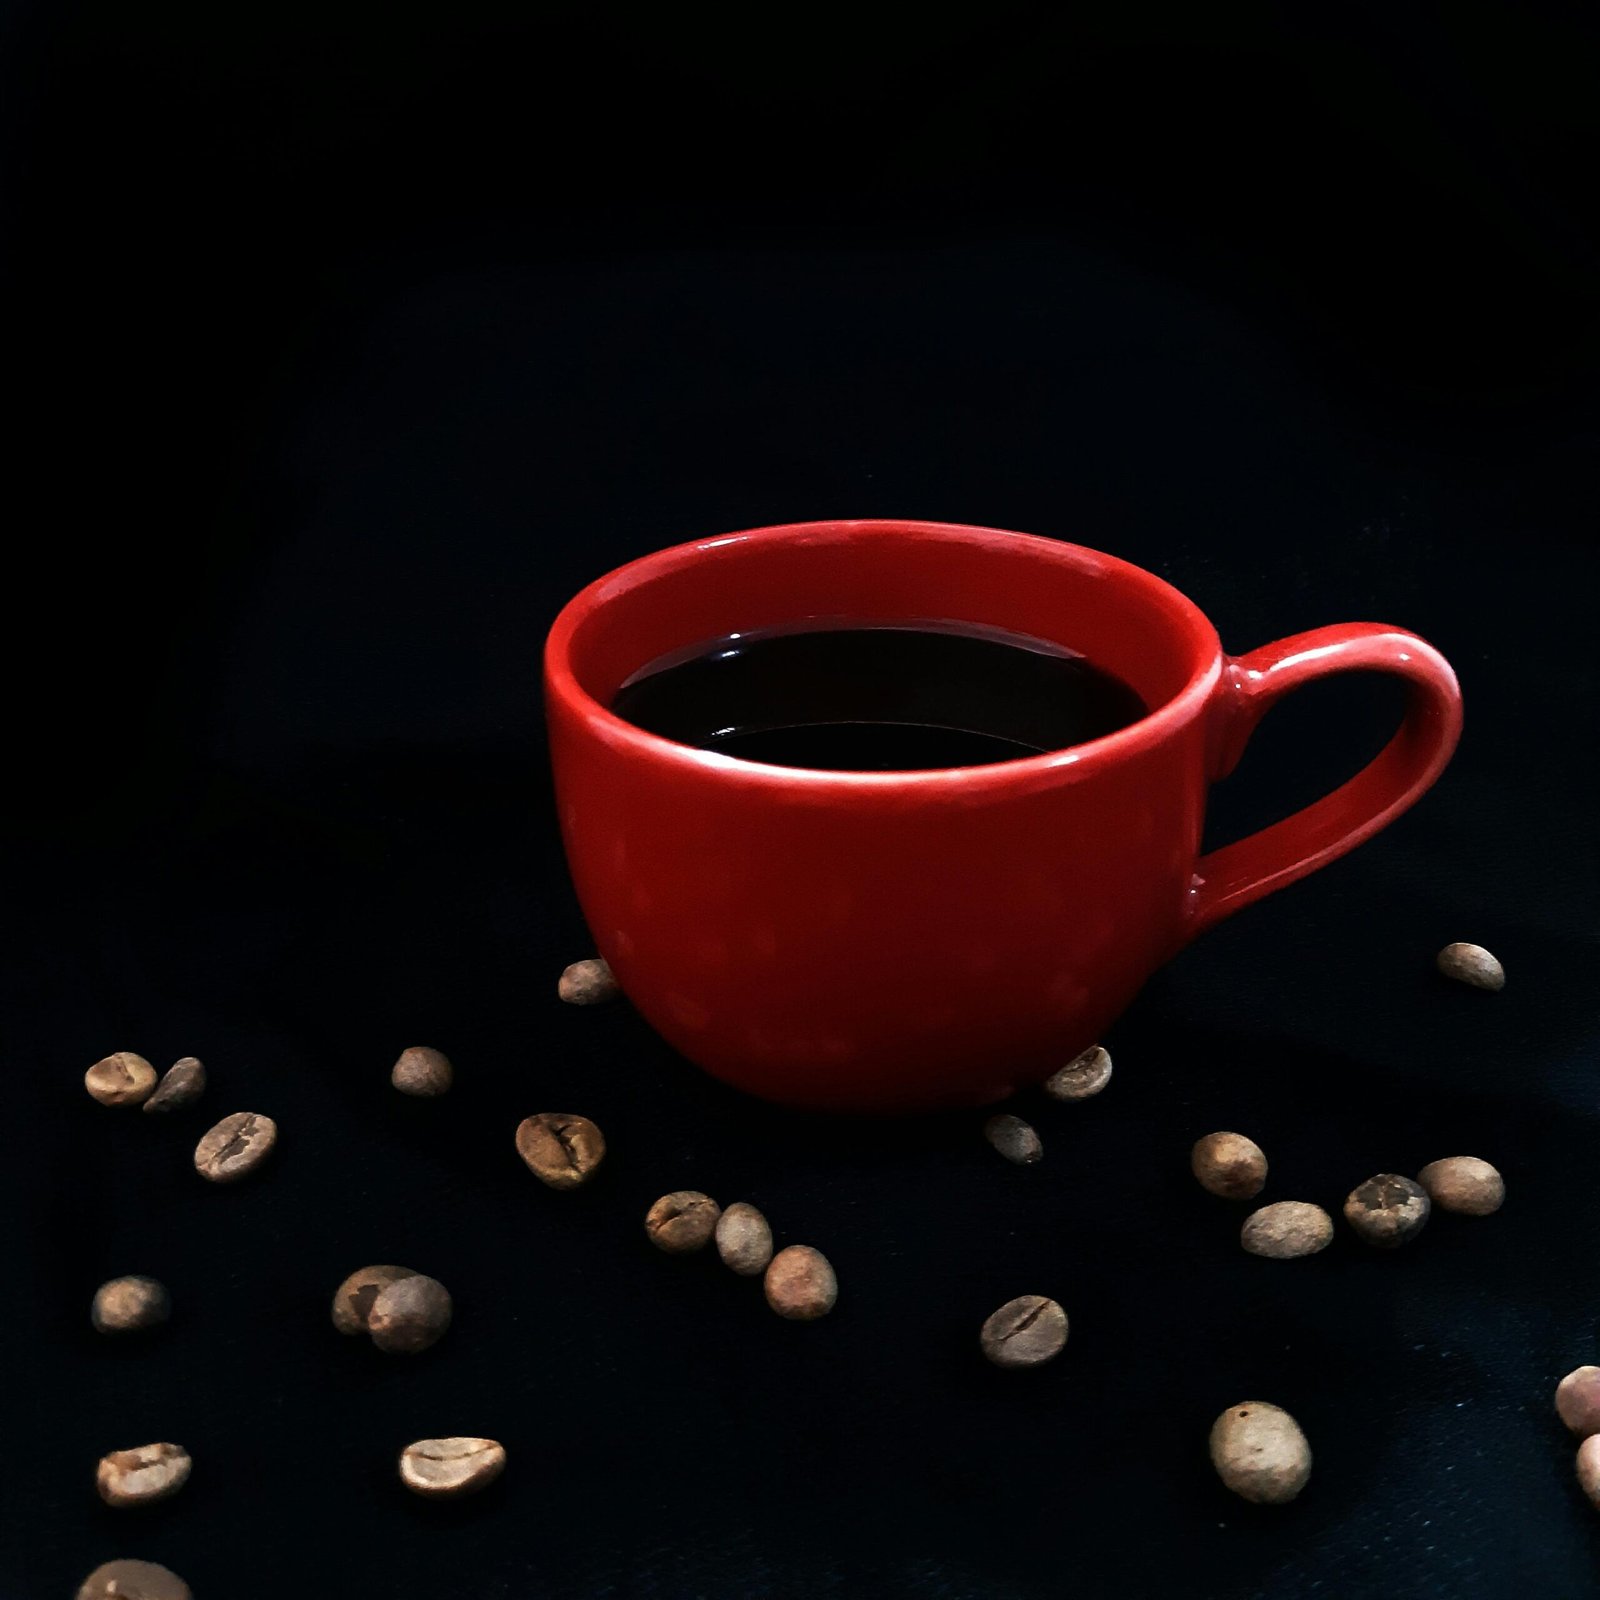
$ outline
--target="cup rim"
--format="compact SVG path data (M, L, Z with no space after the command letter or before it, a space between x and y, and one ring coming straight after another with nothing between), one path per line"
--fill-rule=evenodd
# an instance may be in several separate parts
M969 790L1004 786L1032 778L1066 779L1146 751L1198 714L1220 679L1223 656L1215 628L1196 604L1167 581L1126 560L1071 541L977 525L895 518L825 519L772 525L678 543L640 556L594 579L565 604L551 626L544 648L544 681L547 697L604 734L608 741L646 756L731 780L771 784L774 780L818 790L847 788L858 792L912 787ZM617 715L582 687L571 664L571 646L579 628L617 595L651 579L702 560L708 552L734 545L773 539L803 540L852 530L954 535L979 546L1030 545L1068 560L1090 558L1104 573L1139 590L1182 627L1194 652L1195 666L1179 691L1141 718L1110 733L1063 749L975 766L872 772L782 766L702 749L645 730Z

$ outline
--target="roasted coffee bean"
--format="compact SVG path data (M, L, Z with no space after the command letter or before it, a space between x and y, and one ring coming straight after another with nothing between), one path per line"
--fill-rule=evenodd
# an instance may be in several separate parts
M711 1197L698 1191L685 1190L671 1192L661 1197L650 1207L645 1220L645 1229L650 1240L659 1250L674 1254L690 1253L700 1250L711 1240L721 1215L720 1208Z
M187 1056L176 1061L162 1077L159 1085L142 1106L145 1113L165 1113L180 1110L195 1102L205 1092L206 1076L204 1065L198 1058Z
M516 1134L516 1148L526 1165L545 1185L562 1190L571 1189L589 1181L606 1155L606 1144L599 1128L587 1118L569 1113L543 1113L525 1118L519 1125Z
M91 1318L94 1328L103 1333L120 1333L144 1330L166 1323L170 1314L170 1301L166 1289L156 1279L146 1276L124 1276L107 1281L96 1291L91 1308Z
M119 1507L134 1506L164 1499L178 1492L189 1479L192 1462L187 1450L172 1443L156 1443L110 1453L98 1462L96 1477L97 1491L108 1506Z
M148 1099L156 1087L157 1073L149 1061L134 1052L117 1052L96 1062L85 1072L85 1085L90 1095L102 1104L111 1106L138 1105Z
M199 1173L212 1182L227 1183L241 1179L263 1162L274 1147L278 1128L271 1117L254 1113L235 1113L221 1120L201 1138L194 1154L194 1165Z
M1230 1408L1217 1419L1210 1432L1210 1459L1225 1486L1245 1500L1262 1504L1280 1504L1294 1499L1304 1488L1311 1474L1312 1458L1310 1446L1295 1419L1276 1405L1258 1401L1247 1401Z
M1038 1162L1042 1156L1042 1144L1034 1128L1019 1117L1009 1114L1001 1114L989 1118L984 1127L985 1138L998 1153L1015 1164L1030 1164Z
M373 1304L381 1290L394 1283L417 1275L413 1269L392 1265L375 1265L360 1269L347 1277L335 1292L332 1303L332 1320L337 1330L347 1336L369 1332L369 1320Z
M823 1254L810 1246L794 1245L776 1253L766 1271L763 1287L768 1304L778 1315L790 1320L816 1320L832 1310L837 1300L837 1281L834 1269Z
M1600 1435L1591 1435L1580 1444L1576 1457L1576 1470L1579 1484L1587 1498L1596 1506L1600 1508Z
M1068 1334L1068 1319L1062 1307L1052 1299L1032 1294L1012 1299L990 1315L981 1327L980 1342L984 1355L998 1367L1021 1368L1038 1366L1055 1358L1064 1347Z
M368 1315L368 1330L377 1348L392 1353L420 1353L435 1344L450 1327L453 1309L450 1295L443 1285L433 1278L418 1274L403 1278L382 1287L373 1300Z
M1600 1366L1586 1365L1573 1370L1562 1379L1556 1390L1555 1406L1561 1420L1576 1436L1587 1437L1600 1433Z
M158 1564L137 1560L124 1559L111 1561L100 1566L85 1579L77 1592L76 1600L192 1600L192 1591L177 1574Z
M1205 1136L1194 1145L1191 1155L1191 1169L1200 1185L1209 1192L1224 1198L1243 1199L1254 1197L1265 1185L1268 1169L1266 1157L1258 1145L1245 1136L1230 1132L1219 1132Z
M1266 1258L1285 1259L1307 1256L1319 1252L1331 1242L1334 1232L1332 1218L1321 1207L1306 1202L1282 1201L1261 1208L1247 1217L1241 1229L1241 1244L1246 1251Z
M440 1051L427 1047L408 1047L399 1056L391 1069L391 1082L395 1089L410 1096L432 1098L448 1093L453 1081L453 1069L450 1060Z
M770 1227L762 1213L754 1206L744 1202L736 1202L723 1211L715 1227L715 1242L721 1261L740 1276L752 1276L763 1272L773 1256L773 1241Z
M1493 993L1505 987L1505 972L1500 962L1486 948L1470 943L1452 943L1440 951L1436 959L1438 970L1444 975L1458 981Z
M1427 1192L1433 1204L1443 1210L1464 1215L1483 1216L1497 1211L1504 1201L1505 1187L1500 1173L1488 1162L1469 1156L1458 1156L1435 1161L1426 1165L1418 1175L1418 1181Z
M581 1006L603 1003L615 998L622 992L608 964L604 959L592 958L573 963L564 970L558 983L558 997L567 1003Z
M506 1463L506 1453L502 1445L492 1439L464 1436L418 1440L404 1448L400 1456L399 1471L402 1483L415 1494L430 1498L455 1498L481 1491L499 1477Z
M1379 1248L1396 1248L1413 1238L1427 1222L1431 1208L1429 1196L1420 1185L1398 1174L1377 1174L1357 1187L1346 1199L1343 1210L1346 1220L1363 1239Z
M1080 1054L1045 1080L1043 1087L1047 1094L1058 1100L1073 1101L1089 1098L1101 1092L1111 1080L1113 1068L1111 1055L1103 1046L1095 1045Z

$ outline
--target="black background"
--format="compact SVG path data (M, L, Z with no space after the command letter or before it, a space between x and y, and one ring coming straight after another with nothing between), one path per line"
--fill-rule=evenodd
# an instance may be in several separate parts
M1596 1358L1595 669L1596 21L1582 6L755 8L729 12L465 3L435 11L151 2L14 9L4 19L7 443L4 1212L12 1245L0 1396L0 1596L53 1597L118 1553L168 1561L201 1595L686 1596L1584 1596L1600 1549L1549 1395L1564 1370ZM628 1013L559 1006L554 977L588 946L554 838L535 682L541 637L565 597L608 566L679 539L796 518L874 514L973 521L1078 539L1151 566L1199 601L1236 651L1324 621L1371 617L1417 628L1457 664L1468 707L1462 750L1433 795L1357 855L1227 924L1160 973L1110 1038L1118 1075L1094 1103L1029 1106L1047 1146L1040 1168L1006 1167L967 1118L858 1127L770 1112L698 1077ZM1437 1217L1413 1248L1380 1258L1344 1235L1313 1261L1269 1264L1237 1250L1238 1213L1187 1178L1189 1143L1219 1126L1252 1132L1274 1163L1267 1197L1337 1201L1366 1175L1467 1150L1503 1167L1511 1200L1492 1221ZM638 1225L651 1198L685 1185L751 1200L838 1265L840 1308L818 1326L783 1325L714 1261L658 1257ZM1384 684L1313 688L1271 718L1212 810L1219 840L1314 797L1376 747L1396 708ZM428 1356L388 1360L327 1326L332 1286L371 1259L432 1271L456 1293L457 1326ZM1227 1496L1205 1462L1210 1419L1243 1397L1283 1403L1305 1424L1318 1466L1299 1503L1263 1513ZM168 1121L102 1110L82 1093L83 1067L116 1048L206 1058L214 1084L202 1107ZM392 1480L401 1443L451 1431L501 1437L511 1466L481 1501L429 1507ZM551 1107L593 1114L613 1152L591 1189L553 1195L516 1162L515 1121ZM1056 1294L1074 1321L1065 1358L1034 1375L992 1372L975 1353L982 1317L1020 1292ZM92 1493L100 1453L161 1437L192 1449L193 1483L164 1506L113 1514ZM232 1109L269 1111L283 1127L272 1168L239 1189L208 1189L188 1165L202 1128ZM170 1284L174 1322L138 1347L97 1338L86 1317L98 1281L138 1270ZM448 1050L459 1088L440 1104L403 1102L385 1073L410 1042ZM1445 984L1430 957L1457 937L1488 943L1511 972L1498 998Z

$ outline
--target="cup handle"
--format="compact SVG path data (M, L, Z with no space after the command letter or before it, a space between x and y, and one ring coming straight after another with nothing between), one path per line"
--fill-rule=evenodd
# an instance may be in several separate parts
M1369 764L1333 792L1281 821L1199 858L1191 888L1187 934L1190 938L1243 907L1303 877L1361 844L1410 807L1434 782L1456 747L1461 725L1461 698L1454 671L1434 648L1413 634L1380 624L1354 623L1312 629L1227 660L1213 702L1207 773L1213 782L1232 773L1262 716L1286 694L1315 679L1353 670L1395 673L1407 681L1407 704L1399 731Z

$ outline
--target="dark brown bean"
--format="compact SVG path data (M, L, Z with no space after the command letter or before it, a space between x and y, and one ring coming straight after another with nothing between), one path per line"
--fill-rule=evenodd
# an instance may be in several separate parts
M541 1113L524 1119L516 1131L516 1144L519 1155L536 1177L552 1188L566 1190L577 1187L591 1179L606 1155L606 1144L599 1128L587 1118L570 1113Z
M187 1056L174 1062L162 1077L159 1085L143 1105L144 1112L161 1114L183 1109L200 1098L206 1087L206 1072L203 1064L198 1058Z
M990 1315L981 1328L980 1344L984 1354L993 1364L1006 1368L1024 1368L1038 1366L1055 1358L1063 1349L1068 1336L1068 1319L1062 1307L1051 1298L1027 1294L1011 1300Z
M564 970L558 983L558 994L560 999L570 1004L584 1006L608 1002L620 994L620 988L607 962L599 957L574 962Z
M1452 943L1440 951L1436 959L1437 968L1445 976L1485 991L1496 992L1504 988L1506 979L1502 965L1487 949L1472 943Z
M139 1560L124 1559L108 1562L99 1567L84 1580L77 1592L76 1600L192 1600L192 1591L178 1575L161 1565Z
M117 1052L94 1063L85 1073L85 1085L90 1095L102 1104L110 1106L139 1105L154 1092L157 1081L157 1071L144 1057L132 1052Z
M778 1252L767 1268L764 1283L765 1296L770 1307L780 1316L790 1320L814 1321L832 1310L837 1301L838 1287L834 1269L823 1254L810 1246L795 1245Z
M449 1328L453 1313L451 1297L443 1285L433 1278L418 1274L398 1280L381 1288L372 1303L368 1316L368 1330L376 1346L386 1352L412 1354L426 1350L438 1341Z
M1561 1381L1556 1390L1555 1407L1561 1420L1576 1436L1587 1437L1600 1433L1600 1367L1585 1364L1568 1373Z
M1427 1192L1433 1204L1446 1211L1470 1216L1485 1216L1497 1211L1505 1199L1505 1185L1500 1173L1488 1162L1469 1156L1456 1156L1435 1161L1422 1168L1417 1180Z
M710 1196L698 1191L685 1190L671 1192L661 1197L650 1207L645 1220L645 1230L652 1243L665 1253L680 1254L700 1251L711 1240L721 1215L720 1208Z
M192 1464L188 1451L172 1443L157 1443L109 1453L97 1465L96 1484L101 1498L112 1507L126 1507L149 1503L166 1498L178 1492L189 1479Z
M429 1098L441 1096L449 1091L453 1082L453 1067L448 1057L438 1050L428 1047L408 1047L398 1057L391 1070L391 1083L396 1090L409 1096Z
M97 1290L91 1306L91 1321L98 1332L113 1334L145 1330L166 1323L170 1314L170 1300L166 1289L156 1279L145 1276L125 1276L109 1280Z
M736 1202L723 1211L715 1227L715 1240L720 1259L734 1272L743 1276L753 1276L763 1272L773 1256L773 1241L770 1226L762 1213L755 1207L745 1202Z
M1306 1437L1293 1417L1277 1406L1258 1401L1248 1401L1230 1408L1215 1421L1210 1434L1210 1452L1213 1465L1227 1488L1247 1501L1262 1504L1279 1504L1292 1500L1304 1489L1312 1470L1312 1455Z
M334 1326L341 1334L354 1335L369 1332L369 1320L373 1304L380 1292L391 1284L417 1275L413 1269L394 1265L375 1265L360 1269L350 1275L340 1284L333 1297L331 1314Z
M1111 1055L1103 1046L1095 1045L1080 1054L1045 1080L1043 1087L1048 1095L1061 1101L1077 1101L1097 1095L1106 1087L1112 1077L1113 1067Z
M1042 1158L1042 1145L1036 1130L1023 1119L1011 1114L1001 1114L990 1118L984 1126L984 1135L991 1146L1006 1159L1016 1164L1034 1164Z
M1268 1171L1267 1159L1259 1146L1245 1136L1230 1132L1218 1132L1206 1136L1196 1142L1191 1153L1191 1166L1195 1177L1202 1187L1212 1194L1231 1199L1253 1198L1264 1188Z
M1346 1220L1363 1239L1379 1248L1396 1248L1413 1238L1427 1222L1432 1206L1426 1191L1414 1181L1395 1174L1377 1174L1357 1187L1346 1199L1343 1210Z
M1291 1259L1318 1253L1332 1241L1334 1230L1331 1217L1320 1207L1308 1202L1282 1201L1260 1208L1245 1219L1241 1229L1241 1245L1250 1253L1271 1259Z
M492 1439L464 1436L419 1440L405 1447L400 1456L399 1472L402 1483L414 1493L427 1498L451 1499L475 1493L485 1488L499 1477L506 1463L506 1453L502 1445Z
M202 1137L195 1151L194 1162L197 1171L211 1182L230 1183L245 1177L266 1159L276 1143L277 1127L272 1118L258 1113L235 1113L221 1120Z

